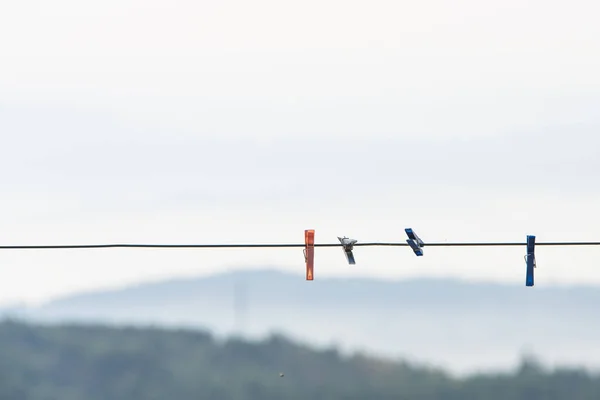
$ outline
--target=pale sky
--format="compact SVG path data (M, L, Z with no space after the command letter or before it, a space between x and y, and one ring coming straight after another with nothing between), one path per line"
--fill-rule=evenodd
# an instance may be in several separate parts
M335 242L342 234L363 241L405 241L405 227L412 227L426 241L524 241L527 234L536 234L539 241L600 240L600 135L600 3L593 1L355 1L309 0L294 2L260 0L254 1L106 0L101 2L0 0L0 174L0 244L132 243L303 242L304 229L316 229L316 242ZM209 274L233 268L273 267L295 272L303 280L304 262L301 249L177 250L132 250L0 251L0 304L43 301L66 293L180 276ZM356 248L357 265L349 267L340 249L317 249L315 277L356 275L387 278L441 276L505 282L525 288L524 248L428 248L420 259L408 248ZM600 247L596 248L537 248L536 285L600 283Z

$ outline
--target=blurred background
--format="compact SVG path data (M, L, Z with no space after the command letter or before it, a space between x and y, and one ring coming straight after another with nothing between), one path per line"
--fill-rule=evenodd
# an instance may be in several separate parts
M525 242L526 234L536 235L538 241L599 241L600 95L600 28L596 21L600 6L592 1L509 1L491 3L431 0L421 2L310 0L299 3L270 1L107 0L97 4L68 0L0 2L0 227L0 245L119 243L303 243L304 229L316 229L316 243L335 243L343 235L362 241L404 242L404 228L412 227L425 242ZM537 247L536 287L525 288L524 248L426 248L419 259L407 248L357 247L355 265L348 265L340 247L316 249L314 282L305 282L302 249L156 249L0 250L0 399L338 399L441 398L599 399L600 346L596 308L600 301L600 247Z

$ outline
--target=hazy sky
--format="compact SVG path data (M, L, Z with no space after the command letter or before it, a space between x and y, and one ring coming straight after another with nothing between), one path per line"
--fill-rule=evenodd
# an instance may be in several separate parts
M600 6L596 1L466 1L252 1L106 0L101 2L0 0L0 199L0 244L24 244L114 242L194 243L229 242L302 242L304 229L315 228L317 242L333 242L342 234L364 241L404 241L404 227L413 227L425 241L524 241L527 234L536 234L539 241L600 240L600 135L600 26L597 22ZM185 275L207 274L230 268L271 266L304 274L302 249L262 250L134 250L0 251L0 303L43 300L63 293ZM348 266L340 249L317 249L315 277L359 275L384 277L441 276L504 281L525 288L524 248L472 249L431 248L419 259L407 248L357 248L357 266ZM538 248L536 284L581 283L600 284L600 248Z

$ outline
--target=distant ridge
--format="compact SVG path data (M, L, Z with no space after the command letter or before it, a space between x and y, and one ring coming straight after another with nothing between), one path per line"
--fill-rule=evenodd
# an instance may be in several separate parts
M523 286L438 279L419 279L400 281L352 278L321 278L307 283L302 276L269 270L229 272L207 277L144 284L122 289L87 293L61 298L39 307L12 310L12 315L36 321L90 321L103 323L201 327L222 335L239 334L256 337L277 331L316 345L338 344L342 349L359 349L433 363L457 371L469 372L477 368L508 368L517 363L523 351L535 352L542 361L600 366L600 320L595 318L600 300L600 290L595 288L537 287L533 289Z

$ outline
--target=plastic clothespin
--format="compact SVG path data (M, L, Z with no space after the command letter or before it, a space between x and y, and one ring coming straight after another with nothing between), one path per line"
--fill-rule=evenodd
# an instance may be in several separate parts
M417 256L423 256L423 251L422 247L425 245L423 241L419 238L411 228L406 228L405 231L409 239L406 240L409 245Z
M315 242L314 240L315 230L305 230L305 245L304 254L306 265L306 280L310 281L314 280L314 246Z
M358 241L354 239L350 239L344 236L343 238L339 237L338 238L338 239L341 243L343 247L344 253L347 259L347 260L350 265L354 265L355 264L355 260L352 252L354 244Z
M526 286L530 286L530 287L534 286L534 268L536 268L535 253L535 235L527 235L527 253L525 257L526 263Z

